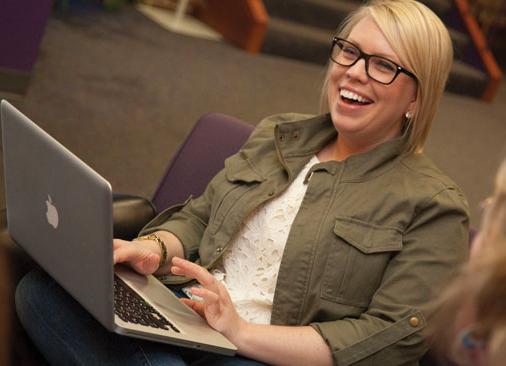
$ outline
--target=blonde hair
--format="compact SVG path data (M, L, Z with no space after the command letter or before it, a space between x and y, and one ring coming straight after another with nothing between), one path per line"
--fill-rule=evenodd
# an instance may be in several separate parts
M489 198L482 221L481 233L483 240L493 243L506 242L506 158L501 165L498 171L495 182L495 190L493 196ZM493 248L489 250L494 250Z
M498 366L503 364L506 345L506 314L504 310L506 305L506 250L504 241L502 247L495 247L495 252L488 251L464 267L457 277L453 280L440 297L435 302L436 311L430 316L428 329L429 337L433 343L432 350L437 352L437 356L459 363L464 363L467 355L458 347L459 333L464 330L472 330L474 336L487 342L486 352L489 360L500 360L500 362L490 363L488 365Z
M451 41L448 31L440 19L426 6L414 0L372 0L349 15L338 30L338 37L347 38L356 24L366 17L371 17L383 33L385 37L399 58L402 65L416 75L418 81L417 90L417 103L411 119L405 119L404 132L410 134L405 148L406 153L421 152L427 138L436 112L446 84L453 59L453 50ZM322 113L328 112L327 91L332 63L329 62L321 94L320 107Z
M486 245L468 264L464 266L458 276L447 286L445 290L435 303L429 333L435 342L436 349L441 354L451 354L455 362L461 356L455 349L454 345L462 318L468 317L467 322L471 321L473 329L478 335L484 337L488 342L486 350L490 365L502 365L506 352L506 314L504 310L506 306L506 158L499 169L495 181L495 190L483 217L480 238Z

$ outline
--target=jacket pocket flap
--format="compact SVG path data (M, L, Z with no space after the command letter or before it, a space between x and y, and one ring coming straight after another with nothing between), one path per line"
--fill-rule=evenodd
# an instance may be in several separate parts
M261 182L266 179L258 172L247 158L240 153L233 155L225 160L225 172L227 180L231 182L235 182L239 181L249 183L257 182Z
M383 227L375 225L355 219L347 217L337 217L334 228L334 233L365 254L393 251L400 251L402 248L402 235L397 229L390 227Z

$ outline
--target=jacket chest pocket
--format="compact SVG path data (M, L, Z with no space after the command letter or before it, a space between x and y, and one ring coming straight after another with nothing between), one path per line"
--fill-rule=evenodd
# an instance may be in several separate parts
M259 183L266 179L254 170L251 164L240 153L230 157L225 161L224 178L216 188L216 197L211 214L208 230L211 235L216 234L221 228L225 220L231 212L235 212L234 218L240 217L245 205L238 203L247 192L257 187Z
M338 217L333 228L333 237L329 242L327 249L327 258L322 280L321 295L323 299L339 303L363 308L367 308L373 295L380 285L384 272L392 256L402 249L402 234L397 229L389 227L381 227L348 217Z
M226 218L233 209L233 207L237 205L239 200L250 190L256 186L250 185L243 185L235 184L237 185L232 185L226 190L222 193L215 204L215 207L211 214L208 230L211 235L216 234L221 228Z

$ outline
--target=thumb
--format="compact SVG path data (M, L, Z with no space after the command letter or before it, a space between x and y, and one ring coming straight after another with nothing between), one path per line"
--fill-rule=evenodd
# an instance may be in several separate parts
M121 263L128 263L136 271L142 274L152 274L158 267L159 261L160 259L158 255L142 249L136 246L129 245L120 247L115 250L113 256L114 264Z

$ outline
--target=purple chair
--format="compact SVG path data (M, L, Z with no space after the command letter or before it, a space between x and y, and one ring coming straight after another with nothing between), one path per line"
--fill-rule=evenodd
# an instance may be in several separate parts
M0 38L1 42L0 63L0 90L15 93L24 93L28 85L31 72L36 60L40 43L47 20L51 12L53 0L5 0L1 2L0 19Z
M114 194L114 234L115 238L130 239L134 238L143 226L158 213L175 204L182 203L191 195L195 197L200 195L214 175L218 173L224 166L224 160L231 155L238 151L253 130L253 126L235 118L226 115L215 113L209 113L199 119L186 139L171 160L156 190L151 202L139 197L118 194Z
M211 113L205 115L199 119L183 144L172 159L154 195L152 201L158 212L172 205L185 201L190 195L199 196L203 191L212 177L224 167L224 160L231 155L238 151L253 130L253 126L235 118L223 114Z

